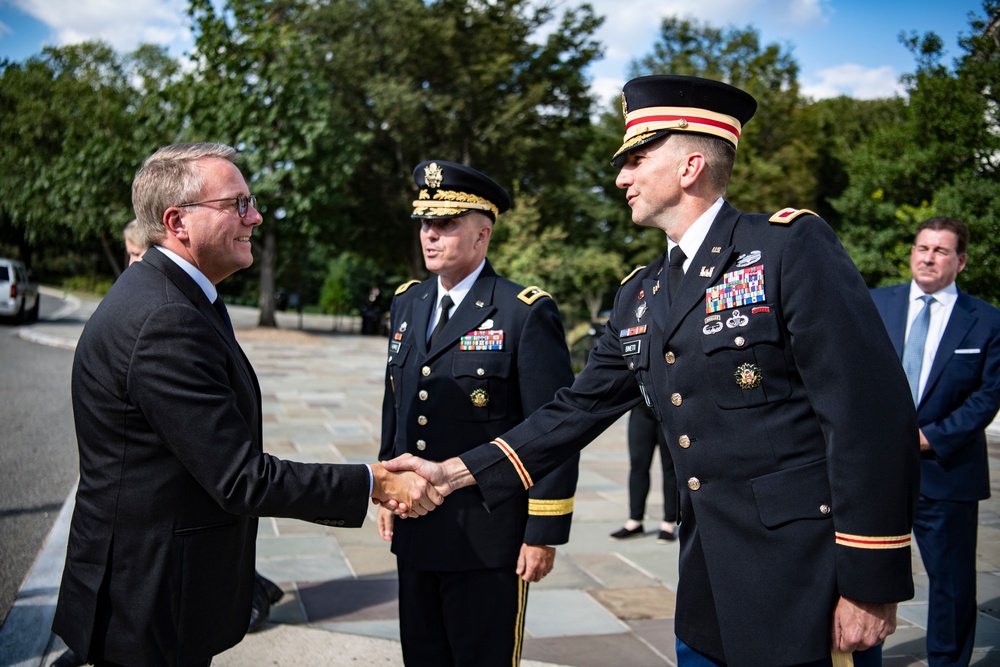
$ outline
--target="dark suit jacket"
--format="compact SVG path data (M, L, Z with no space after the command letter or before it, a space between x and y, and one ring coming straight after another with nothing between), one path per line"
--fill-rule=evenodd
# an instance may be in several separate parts
M677 474L681 509L679 578L675 630L684 643L730 665L791 665L828 657L832 614L838 594L860 601L889 602L911 598L910 534L917 494L916 420L913 408L907 409L908 384L862 279L830 228L812 214L775 224L765 215L744 215L726 203L717 216L669 306L666 300L666 256L622 283L606 331L573 386L497 441L462 455L491 508L525 490L513 460L536 479L568 453L579 449L646 395L664 431ZM707 295L726 284L744 300L710 308ZM750 298L744 278L759 269L763 295Z
M525 288L498 276L488 262L430 350L427 346L426 331L437 300L437 278L402 286L391 305L390 346L387 367L380 459L385 460L407 452L433 460L443 460L460 454L516 424L553 397L557 389L571 384L573 375L558 308L549 296L536 288ZM462 489L449 496L444 504L418 520L395 521L392 551L418 568L445 571L508 567L513 571L522 544L555 545L568 542L578 467L577 454L526 495L492 512L487 512L476 489Z
M239 642L248 628L253 588L257 516L294 517L332 525L360 526L368 505L369 476L364 466L309 465L285 462L262 452L260 391L253 369L198 285L166 256L152 248L116 282L84 329L75 354L72 383L73 402L80 457L80 480L53 630L79 655L136 667L186 665L203 661Z
M928 380L917 411L919 426L933 447L933 452L922 455L920 493L932 499L956 501L981 500L991 496L985 430L1000 408L1000 310L975 297L960 292L935 355ZM872 295L898 355L902 358L908 310L910 283L873 290Z

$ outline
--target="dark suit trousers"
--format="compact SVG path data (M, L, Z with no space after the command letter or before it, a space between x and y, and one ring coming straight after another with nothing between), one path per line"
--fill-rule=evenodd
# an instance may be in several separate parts
M656 446L660 444L660 451L663 482L664 512L663 521L674 523L677 519L678 495L674 468L669 449L664 445L662 431L651 409L641 403L631 411L628 424L628 443L630 463L629 482L629 501L630 511L629 518L636 521L642 521L645 513L646 502L650 486L650 470Z
M400 633L404 662L407 667L508 667L519 664L522 645L528 586L516 573L514 566L492 569L453 572L420 570L407 564L404 558L398 558Z
M978 501L948 501L932 499L920 494L913 530L930 583L927 637L928 662L933 667L969 664L974 644L977 611L976 594L976 556L978 521Z

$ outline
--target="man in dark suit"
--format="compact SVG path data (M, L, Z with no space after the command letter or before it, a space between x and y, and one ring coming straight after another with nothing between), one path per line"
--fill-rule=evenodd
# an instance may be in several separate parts
M254 582L256 516L285 516L338 526L359 526L365 518L368 497L422 515L441 498L420 499L426 484L417 477L397 480L380 465L311 465L283 461L262 452L261 393L252 367L236 341L215 285L252 262L250 238L262 219L235 163L236 150L217 144L186 144L164 147L147 159L133 182L133 202L142 233L152 248L113 285L82 333L74 359L72 390L81 470L64 571L53 628L77 654L100 666L167 667L210 664L212 656L238 643L249 628Z
M1000 310L983 301L957 290L955 277L966 267L969 232L963 221L937 216L920 224L910 253L911 283L877 289L871 292L908 377L917 411L921 465L920 496L913 530L930 583L927 631L928 662L934 666L969 665L974 644L977 611L976 594L976 556L979 501L991 496L985 430L1000 408Z
M880 644L895 628L896 602L911 598L910 534L917 489L916 419L905 405L907 383L861 276L829 227L813 213L787 209L772 215L744 215L723 200L742 128L756 110L756 101L743 91L715 81L683 76L650 76L628 81L623 93L627 135L614 160L635 223L664 231L669 252L622 281L606 331L575 383L513 430L444 464L404 459L393 466L417 468L445 491L477 483L489 508L501 507L641 401L650 406L666 433L680 488L680 554L675 626L679 665L827 665L853 656L856 665L881 663Z
M422 282L412 281L397 289L392 305L380 460L411 453L439 461L455 456L515 425L574 380L559 311L552 298L537 287L522 287L496 274L486 257L496 217L511 206L508 192L483 173L463 165L441 160L422 162L413 172L419 193L411 216L421 222L420 236L426 267L435 276ZM456 493L427 520L394 522L389 510L379 510L380 529L397 556L400 591L400 631L404 660L408 666L510 667L519 663L529 582L537 582L552 570L556 546L568 541L577 476L578 454L525 495L489 513L473 488Z

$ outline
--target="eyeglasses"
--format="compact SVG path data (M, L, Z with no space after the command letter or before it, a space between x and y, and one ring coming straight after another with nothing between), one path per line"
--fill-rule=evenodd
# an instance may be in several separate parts
M244 218L248 212L251 205L255 210L259 210L257 207L257 199L255 195L240 195L235 197L207 200L188 203L178 205L178 207L186 207L218 202L229 201L235 201L237 205L237 210L240 217Z

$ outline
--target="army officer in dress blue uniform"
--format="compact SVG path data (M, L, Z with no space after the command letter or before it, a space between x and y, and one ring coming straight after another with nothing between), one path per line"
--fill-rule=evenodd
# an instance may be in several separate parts
M421 222L421 246L431 279L406 283L397 290L392 303L380 460L411 453L437 461L453 457L514 426L572 382L573 375L558 308L550 296L536 287L523 287L497 275L486 258L494 222L511 204L508 193L486 175L463 165L440 160L421 163L413 173L419 192L412 215ZM556 546L568 541L579 458L575 455L530 492L489 513L478 492L470 488L453 495L434 521L394 521L389 510L379 510L379 530L397 556L400 590L400 631L406 665L485 667L518 665L520 657L528 583L542 579L552 568Z
M853 657L856 665L881 663L879 643L895 629L896 603L912 596L910 535L918 485L917 429L906 380L861 276L829 227L812 212L787 209L772 215L746 215L724 201L740 133L757 108L749 94L722 83L684 76L651 76L628 81L623 92L626 137L614 160L635 224L656 227L666 233L668 253L622 282L606 331L574 385L518 427L443 464L402 460L394 465L415 467L444 491L476 483L489 507L498 511L641 400L650 405L665 432L680 486L680 555L675 627L680 665L829 665Z

